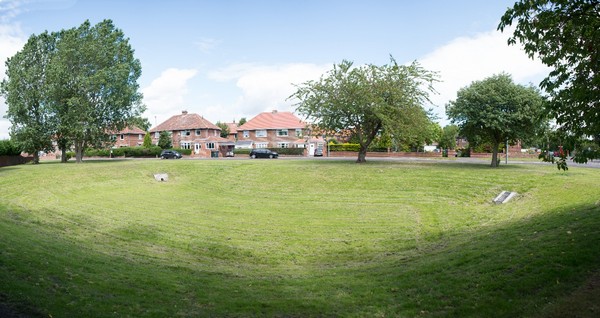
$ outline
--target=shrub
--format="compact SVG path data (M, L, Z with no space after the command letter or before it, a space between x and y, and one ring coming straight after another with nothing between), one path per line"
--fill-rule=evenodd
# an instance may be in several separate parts
M277 152L280 155L303 155L304 153L304 148L269 148L269 150Z
M235 148L233 152L234 152L235 155L249 155L252 149L248 149L242 148L239 149Z
M191 149L174 148L172 149L176 151L177 151L183 155L191 155L192 151ZM160 155L160 150L159 153Z
M15 143L10 140L0 140L0 155L12 156L16 156L21 154L21 149Z
M342 144L330 144L329 147L329 151L333 152L338 151L346 151L357 152L361 149L359 144L349 143L344 143Z

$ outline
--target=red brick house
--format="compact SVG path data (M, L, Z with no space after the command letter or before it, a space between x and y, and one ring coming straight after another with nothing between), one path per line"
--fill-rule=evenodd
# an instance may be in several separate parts
M182 111L181 115L175 115L150 130L153 144L158 144L159 136L160 132L166 131L171 134L173 148L192 149L192 156L205 157L212 157L216 152L220 156L225 156L228 152L233 151L234 143L220 136L221 129L198 114Z
M227 138L228 140L233 141L237 141L237 131L238 127L237 123L233 122L234 123L225 123L227 126L229 130L229 134Z
M274 109L274 111L261 113L237 128L237 138L238 142L252 142L252 148L286 148L295 147L304 148L306 143L303 138L306 133L306 124L291 112L280 112Z
M132 126L133 127L128 127L121 131L113 135L113 139L116 141L113 147L131 147L140 146L143 144L143 140L146 132L138 127Z

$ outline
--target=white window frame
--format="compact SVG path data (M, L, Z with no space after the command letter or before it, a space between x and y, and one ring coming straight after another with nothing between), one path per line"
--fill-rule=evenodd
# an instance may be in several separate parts
M258 138L263 137L267 137L267 130L256 130L255 132L255 136Z
M157 131L156 130L154 138L157 139L159 139L160 135L160 133L161 132Z
M216 149L216 144L213 142L206 142L205 144L207 149Z
M191 135L191 131L189 130L185 130L183 131L182 132L182 136L189 136Z
M120 134L120 140L124 140L124 134Z
M282 137L290 136L289 135L288 129L277 129L277 133L276 131L277 136Z
M289 148L289 144L291 143L288 142L278 142L277 144L278 148Z
M268 148L268 143L266 142L257 142L259 143L255 143L255 148L260 149L264 148Z
M139 140L143 139L143 135L141 134L138 135L138 140Z
M303 135L302 129L295 129L295 133L296 137L302 137Z
M180 143L180 147L183 149L191 149L191 142L187 141L181 141Z
M250 135L248 130L244 130L243 133L243 137L245 138L249 138L249 134Z
M201 136L201 129L196 129L195 132L196 137L197 136Z

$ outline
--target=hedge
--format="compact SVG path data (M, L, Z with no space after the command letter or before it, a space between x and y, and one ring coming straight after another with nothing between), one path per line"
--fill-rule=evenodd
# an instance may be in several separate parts
M293 156L295 155L300 156L304 155L304 148L266 148L272 151L276 152L280 155L289 155ZM247 149L243 148L245 149L234 149L234 154L237 155L249 155L252 149Z
M0 155L13 156L17 156L21 154L21 149L14 143L10 140L0 140Z
M329 151L334 152L339 151L343 151L358 152L360 149L360 145L358 144L342 143L344 144L329 144L328 147L329 147Z

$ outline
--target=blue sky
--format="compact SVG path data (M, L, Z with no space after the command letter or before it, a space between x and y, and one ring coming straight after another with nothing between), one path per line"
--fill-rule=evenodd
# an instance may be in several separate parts
M20 49L30 35L47 31L57 31L78 26L87 19L94 23L110 18L125 33L142 65L142 76L139 81L147 109L145 115L153 125L185 110L200 114L212 122L238 120L242 117L250 118L263 111L277 110L293 110L292 102L285 99L294 91L292 84L318 78L335 64L345 59L360 63L386 64L391 54L400 64L417 60L427 69L439 72L441 82L435 86L439 94L432 96L432 107L438 113L442 126L448 123L444 113L445 104L456 97L456 91L472 82L500 72L512 74L516 83L537 83L549 72L541 63L529 59L520 48L506 46L507 35L495 30L502 13L515 1L505 0L484 1L478 0L451 1L435 0L408 1L400 0L279 0L261 1L145 0L0 0L0 79L5 75L4 61ZM0 118L0 139L8 138L9 121ZM5 115L7 107L0 97L0 114Z

